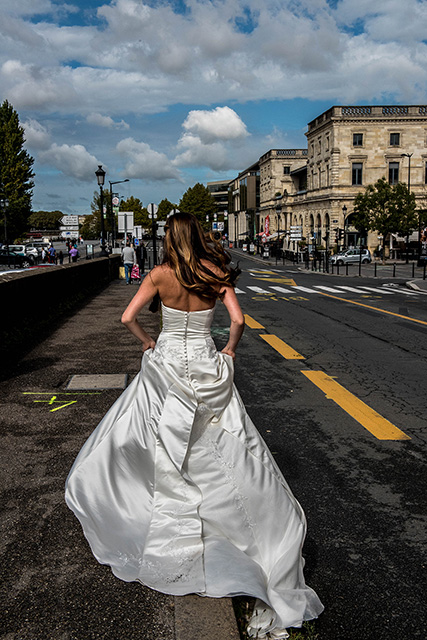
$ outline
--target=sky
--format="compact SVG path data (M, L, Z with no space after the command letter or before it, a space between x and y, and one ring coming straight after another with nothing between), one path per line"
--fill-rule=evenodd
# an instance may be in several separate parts
M146 205L167 198L176 204L188 187L200 182L233 178L272 148L306 148L306 124L333 105L400 104L427 104L427 0L231 0L69 0L0 0L0 101L7 99L18 113L25 131L26 149L34 158L35 184L32 210L60 210L69 214L87 214L97 186L95 172L101 163L106 171L106 184L128 178L129 182L112 186L124 198L135 195Z

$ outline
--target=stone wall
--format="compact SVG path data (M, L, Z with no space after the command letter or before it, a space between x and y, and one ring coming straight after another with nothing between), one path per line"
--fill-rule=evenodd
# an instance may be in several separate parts
M4 363L9 357L13 360L33 343L53 329L60 318L72 312L74 308L102 289L112 280L118 278L122 258L118 255L107 258L101 258L53 267L43 267L20 273L6 272L0 276L0 297L2 310L0 316L0 357Z

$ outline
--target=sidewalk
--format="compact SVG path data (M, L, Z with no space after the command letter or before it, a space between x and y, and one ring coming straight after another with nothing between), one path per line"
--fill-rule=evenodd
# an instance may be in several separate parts
M345 266L340 268L339 275L335 266L334 272L313 271L306 268L304 263L294 264L286 259L284 266L281 259L276 262L276 259L272 257L265 259L257 255L252 255L240 249L231 248L226 250L236 259L243 258L248 259L266 267L275 268L286 267L295 269L307 274L337 275L351 277L358 277L358 266L352 265L349 269L348 276L346 276ZM407 265L405 261L392 261L383 265L377 262L377 277L380 277L393 279L392 273L393 265L396 265L396 277L400 279L404 279L407 287L420 291L427 292L427 280L422 280L422 269L418 268L413 279L412 276L412 264ZM362 277L374 278L374 263L362 266Z
M0 383L1 413L0 481L2 490L1 551L1 593L3 612L0 624L0 638L11 640L239 640L231 599L211 599L194 596L174 597L161 594L135 583L125 583L114 577L109 567L99 565L93 557L77 520L64 504L64 483L69 470L82 444L127 384L139 370L142 352L139 345L120 323L120 315L137 289L117 280L62 321L47 338L40 343L9 371L7 379ZM141 314L144 325L153 336L158 334L159 316L146 310Z

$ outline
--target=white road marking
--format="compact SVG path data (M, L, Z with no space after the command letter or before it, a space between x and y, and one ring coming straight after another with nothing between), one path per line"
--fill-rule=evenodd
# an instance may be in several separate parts
M355 293L361 294L362 293L360 289L357 289L353 287L340 285L337 285L338 288L341 289Z
M293 294L294 292L288 289L286 289L280 286L270 286L269 288L281 293Z
M248 286L248 290L249 289L257 293L261 293L265 294L272 295L271 292L256 286Z
M236 294L246 294L246 292L236 287L235 288L234 290Z
M318 294L319 292L313 289L308 288L303 286L293 285L292 286L293 289L307 293L314 293Z
M395 292L396 291L385 290L379 287L376 288L372 287L361 286L360 288L364 290L371 291L377 293L394 294Z
M315 289L319 289L327 291L333 293L343 293L337 289L330 287L318 285L313 285L317 288Z

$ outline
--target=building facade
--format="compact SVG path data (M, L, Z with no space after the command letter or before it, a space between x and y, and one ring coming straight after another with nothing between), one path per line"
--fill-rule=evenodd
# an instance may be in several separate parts
M427 106L400 105L396 106L333 106L308 124L307 149L272 149L229 183L229 239L234 242L246 236L252 239L265 230L267 219L270 234L284 236L285 247L295 251L295 242L291 242L290 230L301 227L302 240L309 248L333 246L339 236L339 247L356 246L360 240L359 233L352 224L354 198L368 186L384 176L391 184L404 181L415 196L417 210L427 210ZM371 231L366 242L372 252L381 244L378 234Z

